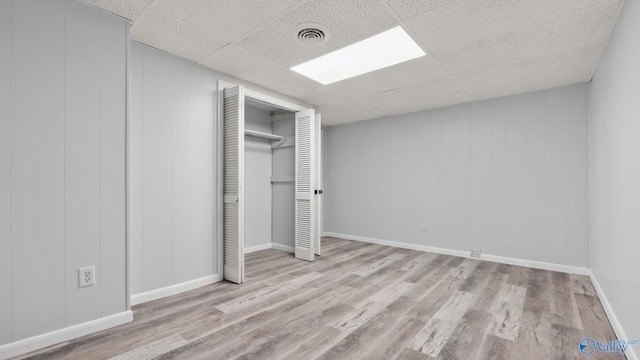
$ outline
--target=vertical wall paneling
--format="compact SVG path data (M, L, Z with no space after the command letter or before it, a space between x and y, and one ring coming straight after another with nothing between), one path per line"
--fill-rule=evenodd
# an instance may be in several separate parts
M429 191L432 169L425 165L421 166L410 166L411 171L410 190L413 195L409 195L412 201L411 213L411 218L416 220L407 224L407 229L408 235L420 240L426 240L433 231L429 225L429 212L431 199L431 195ZM407 145L410 149L413 164L427 164L431 155L430 153L429 128L429 124L414 114L411 114L412 131ZM423 232L422 225L427 225L427 231ZM419 232L415 231L417 226Z
M126 311L125 163L126 75L127 21L73 0L0 1L0 289L0 346L95 320ZM95 285L82 288L78 287L78 268L95 265Z
M387 197L386 207L375 207L384 211L389 221L388 227L382 227L386 238L396 237L406 238L418 233L416 226L418 222L416 218L415 203L417 193L415 185L414 165L415 161L412 150L412 138L414 131L413 122L409 116L404 116L398 120L402 123L402 127L388 127L386 134L388 146L386 151L390 154L388 165L377 169L377 174L371 174L379 178L384 172L388 173L388 185L381 184L380 188L386 188L393 189L392 196ZM384 195L376 191L377 196L367 196L369 201ZM397 229L395 233L389 232L390 228ZM384 147L376 147L379 152ZM395 213L403 216L390 216ZM404 161L397 161L393 159L404 159Z
M189 64L174 57L172 61L171 73L172 81L172 108L171 131L171 192L172 196L171 207L173 262L173 283L180 283L190 280L189 259L190 238L189 233L189 128ZM185 246L180 245L186 242Z
M456 137L455 141L456 145L455 158L455 216L454 220L456 224L455 229L455 238L454 243L457 248L466 250L470 249L470 234L469 230L470 210L470 128L470 106L467 104L455 108L455 127Z
M397 158L392 156L393 152L389 151L391 147L391 127L389 123L385 121L380 121L376 123L377 135L364 139L369 144L374 143L378 143L382 146L374 147L374 151L365 152L366 146L360 150L368 156L369 162L374 161L379 163L374 172L370 173L369 178L374 178L378 181L372 185L376 187L369 188L368 191L361 193L361 198L364 204L372 209L377 216L385 216L389 217L392 211L398 211L398 208L392 209L389 205L391 202L391 198L396 196L392 191L380 191L380 189L389 189L392 178L396 176L388 171L392 163L396 163ZM370 229L376 233L386 233L390 236L393 235L384 224L380 223L371 224L364 218L360 218L361 223L372 225ZM410 209L409 202L400 204L403 208ZM379 206L380 203L387 204L387 208ZM410 218L409 211L405 210L404 213ZM367 167L364 163L359 167ZM402 148L396 148L396 150L405 150ZM412 199L408 196L407 200ZM357 162L359 159L353 159Z
M574 92L569 92L569 124L568 155L569 159L568 168L568 207L568 253L570 265L581 265L583 259L588 258L588 246L584 245L584 240L589 238L588 228L583 225L589 222L589 158L580 155L589 152L589 129L582 125L585 118L589 118L588 87L583 87Z
M323 178L322 183L324 192L331 191L331 186L330 179L333 177L328 175L328 173L330 170L332 175L332 171L329 166L330 166L328 146L330 146L329 140L329 136L327 134L326 127L323 127L321 140L322 142L322 164ZM328 209L323 204L322 213L323 220L322 218L323 229L321 229L321 236L323 231L331 226L327 225L326 221L330 221L330 217L327 212ZM275 123L273 127L275 134ZM273 191L275 192L275 186Z
M330 197L330 207L327 207L327 215L333 214L330 210L334 211L339 208L345 211L350 211L350 204L347 194L353 187L351 182L356 180L355 176L350 176L348 172L352 163L353 153L347 151L341 154L331 151L328 156L330 171L326 172L329 177L327 182L331 184L331 191L324 194L326 199ZM343 131L336 132L334 127L329 127L328 130L331 135L327 141L331 144L336 144L349 143L348 138L350 131L356 131L355 127L345 127ZM335 229L349 229L345 221L344 217L333 216L329 216L330 220L325 222L325 227L330 225Z
M441 149L440 157L441 185L440 205L441 236L441 246L445 247L449 246L456 247L456 204L457 202L456 187L456 122L454 108L445 108L442 113L442 119L440 125Z
M213 274L216 268L214 252L214 224L213 220L215 216L214 171L214 109L213 105L215 80L212 71L199 66L191 66L189 77L189 145L189 201L190 267L191 278L197 278Z
M424 122L428 127L428 154L426 164L428 171L426 182L427 190L427 207L426 218L428 226L426 240L436 246L441 246L445 243L442 240L442 225L439 220L441 217L441 208L440 206L442 193L441 188L442 188L441 161L441 128L442 110L436 110L428 122Z
M65 7L61 1L42 1L14 1L12 15L17 21L12 21L11 68L11 155L12 281L13 341L65 327L64 209L64 79ZM34 107L34 98L39 103ZM44 62L42 54L47 54Z
M470 247L483 249L488 253L493 253L492 238L492 166L491 160L492 150L491 128L492 104L488 102L480 102L474 104L470 104L472 117L469 125L470 131L470 150L469 173L470 182L469 187L469 221Z
M638 277L640 245L640 168L638 157L640 151L640 101L640 66L640 49L637 44L640 33L640 1L626 1L621 10L614 29L608 41L591 84L590 117L590 181L589 188L591 204L591 238L589 264L619 322L610 317L613 325L621 338L637 337L640 332L640 315L637 304L640 293L640 281ZM618 332L622 328L625 334ZM572 173L576 172L572 165Z
M11 268L12 264L11 257L11 140L11 99L10 95L11 87L11 0L0 0L0 284L4 295L0 297L0 345L11 341L11 317L12 309Z
M526 214L527 164L526 160L527 152L527 121L523 115L527 98L523 96L505 98L505 114L504 121L505 141L504 145L505 159L505 188L504 192L505 202L505 242L504 255L517 258L526 258L525 246L527 237Z
M126 197L126 93L127 81L126 77L127 55L127 24L121 19L102 13L100 18L102 51L101 56L101 104L100 139L101 149L100 156L101 172L100 195L100 233L101 243L100 250L102 271L100 277L102 283L101 302L101 315L106 316L121 312L126 310L126 267Z
M569 185L568 181L569 159L569 120L570 116L569 109L570 102L569 95L565 88L551 90L545 93L545 106L548 110L545 117L545 171L545 221L544 248L549 249L554 249L550 254L552 261L556 263L568 260L568 197Z
M490 130L491 152L490 157L491 165L490 169L491 205L491 243L484 252L491 254L495 254L505 250L505 218L506 214L505 207L505 188L506 184L505 169L505 98L499 98L491 102L491 112L489 121Z
M100 152L101 144L100 140L101 84L100 74L101 66L101 43L95 39L100 39L100 13L85 5L73 0L66 0L67 9L65 59L65 143L64 147L65 191L65 268L67 325L74 325L100 317L100 291L102 286L100 254L101 228L100 196L101 172ZM98 286L79 289L77 268L95 266Z
M552 250L545 243L545 212L549 209L545 208L545 183L546 177L545 138L546 112L550 117L553 110L545 108L545 92L536 92L527 97L525 108L526 126L526 158L525 162L526 168L526 241L525 252L531 259L540 260L545 257L545 252ZM549 131L555 131L554 127L550 127Z
M144 193L144 281L145 291L165 287L173 284L172 226L171 215L172 210L171 197L171 123L172 107L171 66L173 58L159 52L146 52L144 68L145 89L144 98L144 152L145 156L144 167L144 175L145 181L143 189Z
M144 189L144 83L144 63L145 51L143 47L135 44L131 46L130 97L130 103L129 112L130 116L129 125L130 130L129 139L129 194L130 206L129 210L130 230L129 246L130 250L130 268L131 294L138 294L144 292Z
M212 71L171 55L133 42L131 49L130 83L131 93L129 148L130 152L129 194L131 206L130 210L131 294L135 295L216 274L214 222L216 218L215 192L216 180L214 167L216 158L214 135L215 77Z
M587 171L588 97L587 84L577 84L568 87L501 98L433 110L387 117L364 122L328 127L327 132L327 154L329 171L324 175L330 186L325 198L327 232L465 251L478 247L485 254L577 266L587 266L587 257L588 201L584 177L578 178ZM373 188L376 195L373 200L365 200ZM570 251L573 246L582 247L580 251ZM426 222L427 234L421 231ZM412 189L411 196L407 195L406 189Z

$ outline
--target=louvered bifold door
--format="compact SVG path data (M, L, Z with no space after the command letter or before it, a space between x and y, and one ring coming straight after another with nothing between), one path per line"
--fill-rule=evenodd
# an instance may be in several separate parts
M315 224L314 249L316 255L321 255L322 216L323 195L322 168L322 143L321 120L321 114L316 114L315 117L316 120L315 125L315 152L316 156L315 169L315 177L316 181L315 185L318 190L315 196Z
M243 88L238 86L224 90L224 107L223 111L224 131L224 145L223 149L224 177L223 231L224 265L224 279L237 283L242 283L244 276L244 162L244 94Z
M295 161L296 165L295 174L295 257L301 259L310 261L314 261L315 225L316 220L315 215L315 198L314 194L315 188L315 144L316 140L315 135L315 114L313 108L295 113Z

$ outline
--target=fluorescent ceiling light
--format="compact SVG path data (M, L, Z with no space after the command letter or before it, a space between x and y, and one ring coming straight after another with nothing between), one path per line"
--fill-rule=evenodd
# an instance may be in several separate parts
M425 53L402 28L399 26L392 29L356 43L291 68L294 71L321 83L325 85L407 61L425 55Z

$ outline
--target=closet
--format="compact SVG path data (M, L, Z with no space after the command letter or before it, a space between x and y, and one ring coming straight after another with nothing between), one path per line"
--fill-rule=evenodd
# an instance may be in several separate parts
M238 86L224 88L222 105L223 131L223 278L236 283L244 282L244 249L260 249L273 248L292 251L297 259L312 261L320 253L321 175L320 116L311 109Z

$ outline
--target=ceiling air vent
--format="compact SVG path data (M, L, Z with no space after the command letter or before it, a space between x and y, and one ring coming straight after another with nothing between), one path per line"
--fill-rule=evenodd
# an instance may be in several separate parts
M294 35L295 35L300 42L306 45L315 45L323 43L328 39L328 33L326 29L322 26L318 24L306 24L298 28Z

